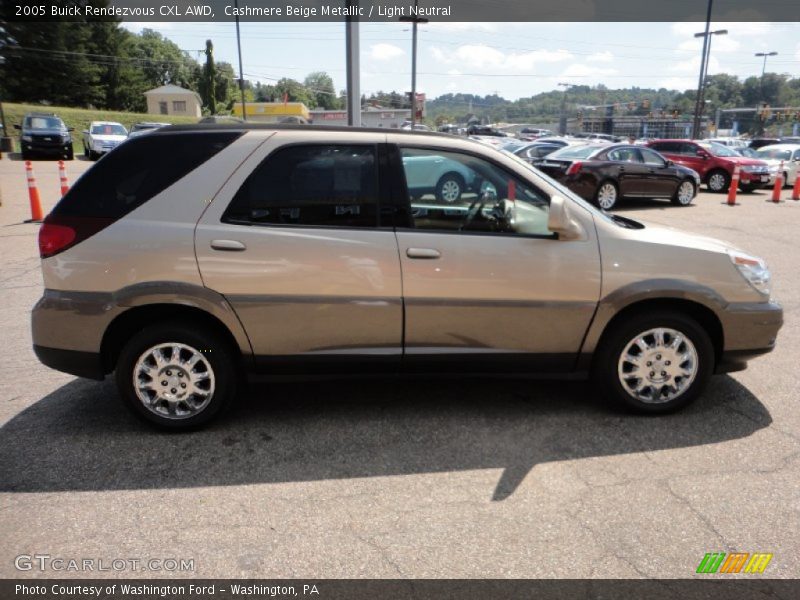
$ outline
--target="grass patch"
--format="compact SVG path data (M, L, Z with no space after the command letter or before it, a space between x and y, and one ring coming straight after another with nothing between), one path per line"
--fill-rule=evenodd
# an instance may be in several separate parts
M133 124L144 121L165 122L173 124L186 124L197 123L198 118L177 116L75 108L26 104L4 103L5 121L9 131L5 135L13 137L18 151L19 141L19 131L13 128L15 124L21 124L23 116L29 112L52 112L61 118L67 126L76 129L72 132L73 140L73 148L76 155L83 153L82 132L87 129L91 121L112 121L122 123L129 131Z

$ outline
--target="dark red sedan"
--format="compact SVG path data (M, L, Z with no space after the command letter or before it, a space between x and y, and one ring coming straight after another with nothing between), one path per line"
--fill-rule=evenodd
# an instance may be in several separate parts
M700 177L694 170L674 163L657 152L646 147L624 144L602 145L588 144L563 148L532 164L536 168L567 187L585 199L595 203L604 210L611 210L621 198L670 198L676 205L685 206L692 202L700 185Z

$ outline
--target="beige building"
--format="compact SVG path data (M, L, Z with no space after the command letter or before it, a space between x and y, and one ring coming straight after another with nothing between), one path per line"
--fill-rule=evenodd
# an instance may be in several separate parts
M196 92L170 84L143 92L147 100L147 110L148 114L198 117L202 117L202 103L199 95Z

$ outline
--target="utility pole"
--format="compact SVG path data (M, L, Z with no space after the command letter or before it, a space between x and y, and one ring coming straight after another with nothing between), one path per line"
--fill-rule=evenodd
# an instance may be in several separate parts
M346 67L347 101L346 105L347 111L348 126L355 127L361 127L361 103L360 80L360 38L359 21L357 16L350 16L358 13L358 0L348 0L347 9L353 8L355 10L349 10L346 19Z
M703 33L695 34L695 37L706 36L707 42L703 72L702 70L701 84L699 88L699 95L696 102L696 109L699 104L699 116L696 117L697 135L692 136L699 139L699 129L701 125L703 115L705 111L707 101L705 99L705 90L707 85L708 71L710 60L710 54L713 35L726 35L729 31L722 29Z
M245 122L247 120L245 100L244 82L244 78L242 56L240 38L240 32L238 12L238 0L235 0L234 4L236 11L235 21L236 25L236 32L239 68L239 84L241 97L242 113L242 117Z
M416 106L417 103L416 84L417 50L418 24L423 23L427 23L428 19L413 15L400 17L400 21L412 23L412 65L411 98L411 126L413 131L416 121L416 115L417 111ZM418 0L415 0L414 4L415 10L418 6Z
M699 136L700 120L700 96L702 92L702 88L704 83L706 58L710 27L713 0L708 0L707 15L705 32L701 34L695 34L695 37L703 36L703 46L702 50L700 70L693 122L692 138L696 140Z

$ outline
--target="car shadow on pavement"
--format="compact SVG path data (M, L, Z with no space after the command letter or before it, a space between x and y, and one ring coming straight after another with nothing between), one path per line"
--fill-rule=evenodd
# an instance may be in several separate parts
M167 433L153 430L122 407L111 381L73 380L23 411L0 428L0 492L45 492L176 488L306 481L503 468L492 500L508 498L536 464L549 462L698 446L747 437L773 421L763 403L730 376L714 377L705 396L682 412L657 418L615 413L595 398L592 388L585 383L519 380L455 380L381 379L368 381L283 383L253 386L235 409L204 430L187 433Z

